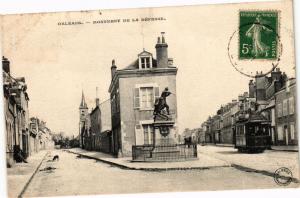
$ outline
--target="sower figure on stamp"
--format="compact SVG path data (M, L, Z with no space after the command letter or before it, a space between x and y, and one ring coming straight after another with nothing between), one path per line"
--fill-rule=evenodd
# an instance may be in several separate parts
M157 115L161 116L166 119L168 120L169 118L167 115L171 115L170 114L169 109L168 103L167 105L166 99L171 93L168 89L168 87L167 86L161 94L161 97L157 99L156 100L154 106L154 120L155 120ZM162 110L163 110L166 109L167 113L168 114L166 115L163 114L162 115Z
M266 23L266 22L262 20L260 15L259 14L256 18L255 22L253 24L248 30L246 33L246 36L252 38L252 46L253 44L252 54L256 57L260 55L264 55L265 53L266 57L268 54L267 54L270 47L263 43L261 39L263 32L272 32L272 29L269 28L265 25L262 23Z

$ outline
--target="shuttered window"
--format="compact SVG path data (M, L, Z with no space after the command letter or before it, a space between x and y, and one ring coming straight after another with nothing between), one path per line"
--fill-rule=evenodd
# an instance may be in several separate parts
M295 127L294 123L291 123L290 126L291 141L292 140L296 139L295 138Z
M147 109L145 110L153 109L155 101L155 100L159 98L159 88L157 87L140 87L134 89L134 108L139 109Z
M153 91L153 87L142 87L140 88L140 92L141 100L140 98L141 103L141 105L140 103L141 108L148 109L153 107L154 100Z
M279 103L277 106L277 115L278 117L282 117L282 103Z
M144 144L146 145L153 144L154 134L154 130L152 125L150 125L146 124L148 125L143 125L144 139Z
M135 88L134 91L134 108L140 108L140 99L139 88Z
M278 126L277 128L278 140L283 140L283 127L282 126Z
M155 95L154 93L155 97L155 101L154 99L155 102L160 96L159 95L159 87L155 87L154 89Z
M289 114L294 114L294 99L295 98L291 97L289 99Z
M284 100L283 101L283 116L289 115L288 114L288 108L287 99L286 99Z

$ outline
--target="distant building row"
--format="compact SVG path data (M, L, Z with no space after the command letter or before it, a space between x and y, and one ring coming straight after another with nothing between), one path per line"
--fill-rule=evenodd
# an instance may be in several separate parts
M287 78L286 74L281 72L279 68L277 68L271 73L270 77L257 73L254 83L251 79L249 85L249 91L239 95L237 100L233 100L225 105L222 105L215 115L209 117L198 129L194 129L194 134L192 132L193 140L200 143L204 142L209 143L235 144L235 135L236 131L235 124L239 116L250 110L260 114L270 121L271 125L270 136L271 137L270 141L271 145L298 145L298 136L296 124L296 78Z
M33 153L46 148L51 140L51 133L49 129L45 126L45 123L40 122L37 118L33 118L29 119L29 111L28 106L29 98L27 92L27 87L24 77L16 78L12 78L10 70L10 62L7 58L3 57L2 60L3 75L4 107L4 114L6 134L5 133L6 141L6 153L7 163L8 167L12 166L18 159L17 155L21 155L25 159Z

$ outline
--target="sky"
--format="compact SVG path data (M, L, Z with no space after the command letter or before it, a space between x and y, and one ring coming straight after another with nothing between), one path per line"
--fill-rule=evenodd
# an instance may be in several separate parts
M2 17L2 52L11 62L11 72L14 77L25 76L28 87L30 116L36 116L45 121L50 129L55 132L63 132L69 135L78 135L79 106L83 89L89 109L95 106L96 88L98 86L100 102L109 99L108 88L111 80L110 69L112 59L115 59L118 69L124 68L136 59L138 55L144 48L155 56L155 44L160 32L165 32L166 41L169 46L168 50L169 56L174 59L174 65L178 66L177 86L178 125L179 129L200 127L201 123L210 115L214 114L221 105L229 102L248 89L249 78L236 71L231 65L227 55L227 48L230 36L237 30L239 23L238 13L240 9L248 10L263 9L280 10L280 33L283 49L279 67L290 76L294 76L294 44L291 2L273 2L262 4L244 4L210 5L158 8L129 9L36 14L10 15ZM164 17L164 21L93 24L93 21L103 20L144 18L145 17ZM92 22L81 25L57 25L61 22ZM269 65L267 61L262 65Z

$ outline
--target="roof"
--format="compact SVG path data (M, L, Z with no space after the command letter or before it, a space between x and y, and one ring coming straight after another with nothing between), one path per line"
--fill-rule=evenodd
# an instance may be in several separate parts
M240 118L237 122L251 123L260 122L270 122L266 117L259 113L254 112L254 113L247 114L248 116L243 117L245 118Z

